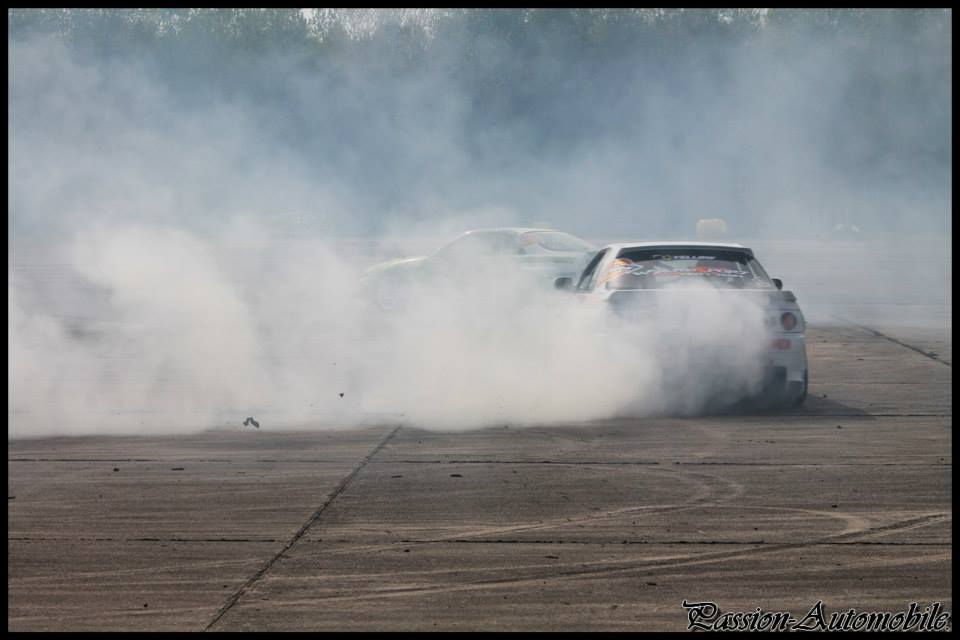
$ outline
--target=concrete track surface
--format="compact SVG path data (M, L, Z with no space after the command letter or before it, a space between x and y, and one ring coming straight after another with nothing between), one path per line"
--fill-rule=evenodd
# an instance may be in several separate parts
M8 629L18 630L684 630L688 621L680 601L713 601L724 611L788 611L799 618L820 599L826 611L904 611L910 602L940 603L952 614L951 337L946 331L866 327L839 322L810 328L811 389L806 407L793 413L609 420L597 423L437 434L388 424L356 430L304 432L213 431L189 437L90 437L11 441L8 445Z

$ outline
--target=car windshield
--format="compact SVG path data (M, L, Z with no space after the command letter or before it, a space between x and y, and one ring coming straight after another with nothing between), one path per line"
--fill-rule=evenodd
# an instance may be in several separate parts
M505 255L515 253L516 247L515 236L501 232L489 231L477 231L464 234L435 252L435 257L447 260L468 260L498 255Z
M524 233L520 238L520 254L546 254L554 252L578 252L582 253L591 251L595 248L589 243L568 233L553 231L538 231Z
M775 286L756 259L742 252L707 248L681 248L675 249L654 248L650 249L625 249L620 252L601 280L607 289L621 290L632 289L656 289L679 283L686 283L724 288L775 289Z

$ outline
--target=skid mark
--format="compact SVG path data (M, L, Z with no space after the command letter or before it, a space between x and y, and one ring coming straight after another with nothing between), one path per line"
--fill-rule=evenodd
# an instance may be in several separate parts
M627 568L616 567L579 570L557 571L558 564L532 566L545 570L541 574L510 578L484 580L463 584L453 584L424 586L406 585L378 587L363 594L355 594L356 586L331 587L331 591L352 590L350 594L312 595L308 598L271 601L271 608L314 606L318 603L337 602L339 607L349 603L395 598L425 596L503 588L538 588L548 580L554 582L568 579L579 580L590 580L642 572L646 575L656 575L677 568L719 562L733 558L741 554L731 552L724 555L716 554L709 557L702 556L685 561L668 561ZM917 558L901 559L903 564L925 564L942 562L951 558L950 552L932 556ZM783 569L772 569L761 573L782 573ZM728 576L727 571L710 575ZM886 566L883 562L877 561L875 565ZM808 543L800 546L813 546L817 543ZM496 571L502 573L504 568Z
M435 543L497 535L582 525L630 515L655 515L680 512L707 506L719 506L741 497L745 490L742 484L717 475L683 469L654 468L649 471L681 476L694 482L697 490L689 500L677 504L628 506L600 512L593 512L580 516L563 517L541 522L509 525L487 526L472 529L452 528L451 533L417 540L416 543ZM355 545L324 551L330 555L343 555L355 553L359 551L370 552L390 550L399 546L412 544L408 539L394 542ZM375 531L379 532L383 527L378 527ZM400 525L394 529L403 529Z
M862 529L857 526L850 526L843 532L804 542L759 544L742 549L727 550L694 554L681 554L671 557L652 559L648 558L628 561L610 560L566 564L546 563L525 567L535 573L521 577L480 580L465 584L421 586L382 586L363 594L319 596L306 600L274 602L273 606L293 606L320 601L360 601L391 597L402 597L506 587L520 587L540 584L545 580L579 580L655 571L659 572L693 566L710 564L762 554L769 554L833 543L848 542L855 537L872 533L908 530L917 526L942 521L951 517L950 512L936 512L872 528ZM910 558L909 562L938 562L951 557L952 550L926 558ZM862 523L864 519L851 518L847 515L837 515L841 519L845 519L852 525ZM480 572L502 572L504 569L479 569ZM784 509L792 511L811 511L799 509ZM369 580L366 574L358 577Z

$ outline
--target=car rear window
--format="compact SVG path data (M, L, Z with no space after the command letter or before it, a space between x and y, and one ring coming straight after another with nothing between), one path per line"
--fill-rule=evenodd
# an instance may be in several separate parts
M726 288L751 288L776 289L774 285L757 260L745 253L720 249L698 248L656 249L623 249L603 276L601 282L608 289L620 290L631 289L656 289L682 282Z

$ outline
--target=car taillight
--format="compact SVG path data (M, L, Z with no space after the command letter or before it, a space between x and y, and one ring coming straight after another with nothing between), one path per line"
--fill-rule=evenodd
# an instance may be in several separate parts
M780 320L781 324L784 329L788 331L792 330L796 327L798 322L796 316L790 312L786 312L781 315Z

